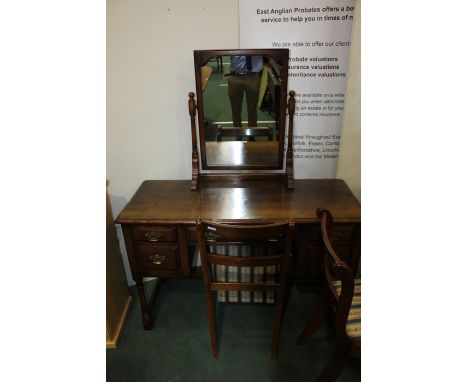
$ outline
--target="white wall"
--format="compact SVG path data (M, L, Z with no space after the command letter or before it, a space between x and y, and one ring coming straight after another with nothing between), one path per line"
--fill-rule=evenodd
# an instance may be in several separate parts
M193 63L193 49L239 48L239 17L237 0L204 0L200 1L178 0L159 1L155 0L107 0L107 177L110 181L109 191L115 218L119 214L144 179L191 179L191 140L190 123L187 105L189 91L195 91ZM125 249L121 244L127 277L131 281ZM122 236L118 229L119 239L123 244Z
M343 119L341 134L340 149L337 167L337 173L336 177L344 179L356 197L361 201L361 22L360 18L361 10L361 0L355 0L354 20L351 40L350 53L348 64L348 70Z
M193 49L239 48L239 21L238 0L203 0L199 1L181 0L107 0L107 177L110 181L109 190L114 216L119 214L144 179L191 179L191 134L187 104L189 91L195 91L193 63ZM131 279L121 232L118 231L127 277Z

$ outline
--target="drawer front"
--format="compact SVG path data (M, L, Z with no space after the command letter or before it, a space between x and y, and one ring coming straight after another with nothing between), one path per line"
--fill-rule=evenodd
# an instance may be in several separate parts
M354 225L336 225L335 228L336 232L336 236L333 241L335 242L346 241L352 241L355 239L356 233L356 226Z
M301 278L313 280L320 280L321 276L321 263L323 256L324 247L321 236L320 225L315 224L299 226L297 231L298 235L298 257L297 261L298 269L298 274ZM358 262L360 255L359 224L336 224L335 228L337 235L332 238L332 244L339 257L350 266L353 271L356 271Z
M332 239L332 243L336 242L345 241L352 241L355 239L356 225L335 225L336 236L331 238ZM305 234L308 242L322 241L321 233L320 229L320 225L311 225L306 228Z
M336 245L334 249L339 258L350 266L350 268L353 268L352 264L353 254L353 247L351 246L346 246Z
M317 273L320 274L321 270L321 261L323 255L323 251L322 247L320 243L316 243L318 244L308 244L307 247L307 252L305 264L307 270L312 270Z
M324 246L320 243L308 243L303 250L304 252L299 254L300 258L299 261L299 268L298 272L301 277L319 280L321 276L322 268L321 264L324 253ZM334 248L341 260L348 264L348 265L355 273L354 258L354 245L335 245Z
M305 234L308 241L321 241L321 235L320 224L315 224L317 225L311 225L306 227L305 230L304 234Z
M144 244L142 243L135 246L136 252L140 266L144 269L151 270L155 270L159 269L164 270L177 270L179 267L179 253L178 246L174 245L160 245Z
M132 228L132 236L136 241L140 241L153 243L164 242L177 242L177 234L176 227L170 227L148 226L138 226Z
M187 230L187 234L188 242L197 242L198 240L197 231L195 227L188 227Z

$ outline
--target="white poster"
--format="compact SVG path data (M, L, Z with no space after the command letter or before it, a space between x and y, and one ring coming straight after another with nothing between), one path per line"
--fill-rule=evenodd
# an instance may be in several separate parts
M346 77L354 8L354 0L239 0L240 16L240 47L245 49L256 48L288 48L290 51L288 89L296 91L296 111L294 122L293 150L294 154L294 177L298 179L311 178L335 178L339 147L346 81Z

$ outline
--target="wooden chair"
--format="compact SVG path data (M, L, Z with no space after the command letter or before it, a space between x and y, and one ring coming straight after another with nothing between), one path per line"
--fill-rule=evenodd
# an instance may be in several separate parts
M292 232L294 228L294 222L290 221L276 224L242 226L222 224L205 220L199 218L196 222L203 277L208 314L208 320L212 355L215 359L218 354L215 309L212 291L250 291L275 292L276 302L271 353L271 359L275 359L277 354L279 336L290 253ZM272 283L247 282L218 282L214 280L213 274L215 265L233 266L241 268L254 267L279 266L279 279ZM222 245L225 244L247 244L257 247L261 246L267 250L265 256L241 257L226 256L210 252L210 246Z
M337 236L334 229L334 222L331 213L327 210L318 208L316 212L321 221L321 230L324 247L323 269L322 276L322 288L319 303L303 331L296 340L297 345L304 344L320 325L325 315L327 307L330 308L333 317L336 342L332 359L316 380L316 382L334 381L341 372L349 356L360 358L361 346L360 320L361 316L361 280L353 278L353 273L348 265L339 258L334 249L332 243Z
M223 63L223 57L221 56L216 56L210 59L209 58L209 62L213 62L216 61L217 69L217 71L221 73L224 72Z
M223 137L234 137L240 140L244 137L248 137L250 141L255 141L255 137L262 136L267 137L268 141L272 141L273 137L273 130L271 126L263 127L234 128L230 127L226 127L218 126L217 131L217 142L221 142Z

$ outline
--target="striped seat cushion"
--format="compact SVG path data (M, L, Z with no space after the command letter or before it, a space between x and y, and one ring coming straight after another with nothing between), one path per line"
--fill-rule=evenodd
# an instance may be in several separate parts
M241 267L218 265L212 265L212 273L213 281L222 282L254 282L273 283L277 282L278 266L246 267ZM275 304L275 296L274 292L260 292L238 291L217 291L217 301L222 302L261 303ZM219 245L210 247L211 252L220 255L243 257L258 256L265 256L265 250L262 248L255 248L245 245Z
M354 279L354 292L353 296L352 303L347 321L346 327L346 331L348 336L360 341L361 335L361 279ZM341 294L341 281L334 281L333 286L338 296Z

